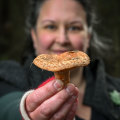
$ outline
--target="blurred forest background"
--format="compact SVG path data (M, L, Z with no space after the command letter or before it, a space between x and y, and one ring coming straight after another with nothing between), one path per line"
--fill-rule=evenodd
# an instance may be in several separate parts
M0 60L6 60L13 59L17 61L20 61L20 59L25 42L25 25L26 9L27 1L29 0L0 0ZM118 77L120 77L120 6L120 0L93 0L93 1L95 4L97 9L96 10L98 18L100 18L100 25L97 26L97 31L100 35L105 36L108 38L112 39L113 43L112 44L112 48L110 56L106 56L106 58L104 59L106 67L107 72L113 76Z

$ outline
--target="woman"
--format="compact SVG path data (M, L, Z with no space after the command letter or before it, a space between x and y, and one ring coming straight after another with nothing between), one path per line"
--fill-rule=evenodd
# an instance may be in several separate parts
M9 82L13 85L9 85L11 92L6 91L7 94L1 98L0 105L4 106L6 102L5 100L12 97L13 101L16 99L16 102L12 103L13 108L16 103L23 93L24 92L19 92L20 90L26 90L33 89L23 94L20 104L20 111L23 119L28 120L74 120L72 119L81 120L116 120L120 119L119 108L111 99L109 93L114 90L119 90L120 81L112 78L105 74L102 62L97 60L88 67L84 69L80 68L73 71L71 71L71 83L64 88L62 87L63 83L59 80L54 79L53 77L48 80L46 84L38 86L40 84L51 76L53 76L53 74L49 72L41 70L32 65L30 70L28 69L31 63L34 58L30 55L22 68L18 64L13 63L15 70L17 67L16 75L19 77L15 83L10 81ZM34 55L36 56L43 53L52 54L58 54L62 53L66 51L78 50L82 51L87 52L90 46L92 34L90 30L92 26L92 18L91 9L87 1L83 0L32 0L31 18L33 19L29 19L29 34L32 41L34 50L32 49ZM8 118L4 117L5 111L10 117L15 108L11 113L7 111L9 109L4 109L1 116L2 116L4 120ZM15 116L19 117L19 112ZM5 86L6 81L2 82ZM19 86L22 82L24 85ZM9 108L11 106L5 105ZM8 119L14 119L9 117ZM13 92L17 90L18 92ZM15 79L13 76L12 81L13 79Z

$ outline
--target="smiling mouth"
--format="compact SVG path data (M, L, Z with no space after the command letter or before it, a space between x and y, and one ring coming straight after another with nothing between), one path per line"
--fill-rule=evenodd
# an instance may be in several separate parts
M60 54L64 52L71 51L73 50L52 50L52 53L56 54Z

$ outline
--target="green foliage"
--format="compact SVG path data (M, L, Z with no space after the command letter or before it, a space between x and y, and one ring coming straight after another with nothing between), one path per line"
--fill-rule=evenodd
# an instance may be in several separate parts
M120 93L118 91L114 90L114 91L110 93L111 100L112 100L114 104L119 105L120 105Z

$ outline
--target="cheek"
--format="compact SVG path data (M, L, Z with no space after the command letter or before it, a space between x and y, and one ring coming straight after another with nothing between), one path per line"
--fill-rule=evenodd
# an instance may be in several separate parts
M75 50L76 49L82 51L83 51L85 45L86 37L85 36L81 36L77 35L79 36L73 36L71 39L72 44Z
M72 44L75 50L76 49L81 51L85 51L83 50L86 49L86 45L88 44L88 37L87 36L83 34L84 35L77 35L72 37L71 40Z
M51 45L53 41L52 36L51 36L47 34L39 34L39 39L38 37L39 42L39 46L44 49L48 49Z

